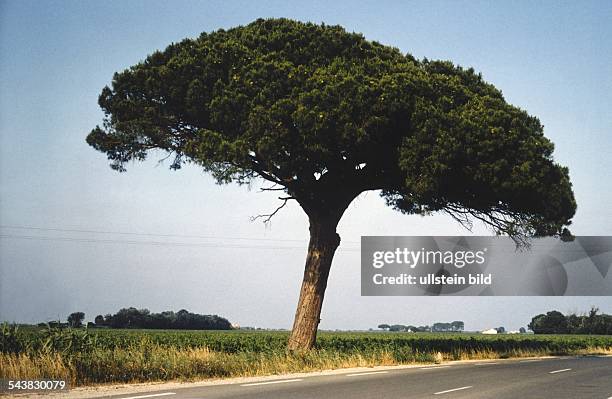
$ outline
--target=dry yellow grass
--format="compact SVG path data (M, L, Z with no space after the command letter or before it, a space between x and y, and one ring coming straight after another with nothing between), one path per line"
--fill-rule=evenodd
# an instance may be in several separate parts
M9 379L61 379L75 375L75 371L71 364L64 359L61 355L56 353L31 355L27 354L10 354L0 353L0 378Z
M227 377L242 377L313 371L352 367L384 366L422 362L438 363L450 360L491 359L513 357L541 356L551 354L544 351L534 351L516 350L501 354L491 351L456 351L452 353L415 353L412 357L399 360L391 352L384 350L367 352L367 354L323 350L300 353L229 353L215 352L205 348L180 348L151 345L144 348L142 346L129 349L103 349L81 356L64 356L58 353L18 354L0 354L0 378L13 379L58 378L69 380L73 386L101 383L158 381L165 380L188 380ZM612 354L612 348L592 348L587 350L579 350L571 354Z

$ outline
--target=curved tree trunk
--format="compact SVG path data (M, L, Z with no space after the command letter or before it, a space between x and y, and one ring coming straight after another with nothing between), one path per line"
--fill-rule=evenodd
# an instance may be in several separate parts
M288 344L288 350L307 350L312 348L315 344L318 326L320 321L320 315L331 264L335 252L340 243L340 237L336 231L339 218L320 218L310 216L310 239L303 280L291 335Z

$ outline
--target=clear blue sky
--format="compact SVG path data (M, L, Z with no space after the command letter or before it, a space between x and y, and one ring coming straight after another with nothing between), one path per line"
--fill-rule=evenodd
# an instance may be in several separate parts
M445 59L474 68L504 92L507 100L539 117L556 146L555 158L569 167L578 203L573 232L582 235L612 235L612 111L612 2L485 2L470 1L374 2L357 4L339 1L309 2L190 2L0 1L0 225L157 234L150 236L31 230L2 228L0 241L0 319L32 322L55 318L80 309L90 318L126 306L147 307L155 311L185 308L196 312L221 314L243 325L290 327L301 279L307 235L307 221L296 204L282 211L268 228L248 220L250 216L275 208L275 197L241 187L220 187L195 167L174 172L152 160L131 166L125 175L110 170L104 156L85 145L85 135L103 118L96 97L115 72L138 62L154 50L198 33L247 23L259 17L283 17L340 25L420 58ZM368 328L383 322L419 324L462 319L469 330L503 325L513 329L526 324L533 314L554 308L564 311L582 311L594 304L612 314L611 298L361 298L359 292L359 255L356 243L361 235L442 235L469 234L444 216L407 217L386 208L375 192L360 196L339 226L344 241L333 266L322 317L322 328ZM204 235L225 238L215 239L162 236L158 234ZM474 233L489 233L478 226ZM140 239L148 244L129 243Z

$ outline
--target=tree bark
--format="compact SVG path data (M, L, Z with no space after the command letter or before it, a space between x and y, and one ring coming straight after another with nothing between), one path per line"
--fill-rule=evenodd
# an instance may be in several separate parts
M339 217L317 217L310 216L310 238L303 280L293 326L288 345L289 351L310 350L315 344L323 300L333 256L340 243L340 237L335 230L339 221Z

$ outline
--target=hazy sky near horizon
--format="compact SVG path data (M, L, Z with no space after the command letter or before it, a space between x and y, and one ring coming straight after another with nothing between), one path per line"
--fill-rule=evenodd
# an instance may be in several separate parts
M612 235L612 110L612 2L511 2L443 1L354 3L343 1L286 2L38 1L0 1L0 320L32 322L63 318L72 311L85 311L88 319L129 305L154 311L187 309L199 313L220 314L242 325L282 328L291 327L303 271L308 233L306 218L296 203L282 210L267 227L248 218L274 209L278 202L274 193L258 193L256 187L218 186L197 168L188 166L176 173L158 162L162 153L143 163L128 165L128 173L118 174L110 169L105 157L85 144L85 135L103 119L96 98L115 73L141 61L148 54L189 36L248 23L260 17L284 17L340 25L420 58L445 59L481 71L485 79L502 90L507 100L541 119L546 135L556 144L555 159L569 167L578 205L572 231L580 235ZM447 216L404 216L386 207L375 191L361 195L346 213L339 227L343 242L334 260L320 326L327 329L366 329L384 322L421 325L439 321L464 320L470 330L503 325L514 330L527 324L533 315L549 310L586 311L592 304L612 314L611 297L441 297L360 297L358 239L363 235L470 235ZM477 225L472 234L487 235L491 232Z

